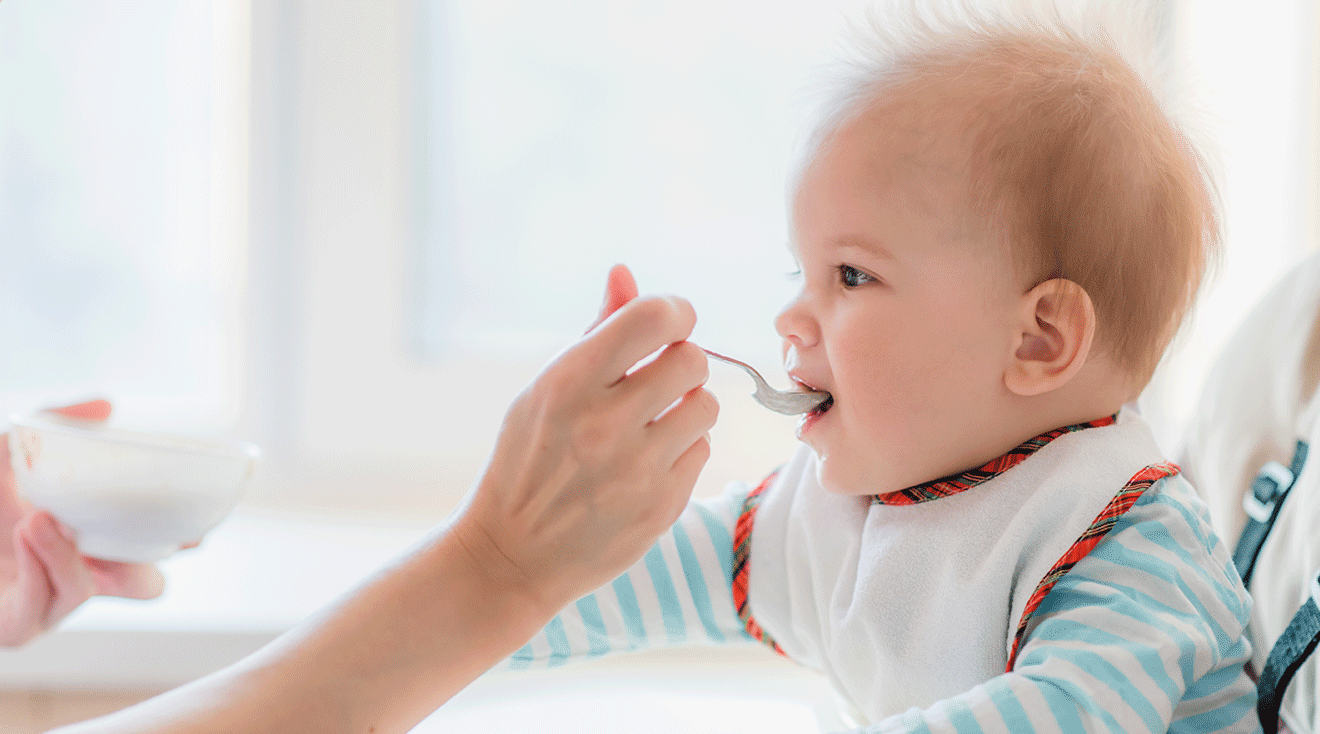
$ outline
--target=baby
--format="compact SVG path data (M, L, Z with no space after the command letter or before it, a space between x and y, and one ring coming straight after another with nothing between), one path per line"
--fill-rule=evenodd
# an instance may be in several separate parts
M828 391L834 398L802 419L797 455L764 483L690 506L670 532L630 571L566 609L508 662L515 669L667 643L760 641L793 660L825 673L870 731L1250 731L1256 728L1253 685L1243 672L1250 601L1204 507L1129 404L1144 387L1198 289L1218 236L1213 199L1195 153L1107 38L1045 24L985 20L911 24L905 36L883 38L857 67L815 134L792 199L793 248L801 266L801 292L776 318L789 375L805 388Z

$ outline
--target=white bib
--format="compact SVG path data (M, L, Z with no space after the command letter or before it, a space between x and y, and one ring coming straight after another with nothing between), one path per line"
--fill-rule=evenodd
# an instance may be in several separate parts
M1126 408L1114 424L1060 435L1012 468L960 493L910 505L880 505L873 497L832 495L817 483L815 452L803 445L764 494L752 528L749 599L751 615L793 660L822 671L870 722L957 695L1004 672L1019 620L1036 586L1128 481L1143 468L1164 461L1146 423Z

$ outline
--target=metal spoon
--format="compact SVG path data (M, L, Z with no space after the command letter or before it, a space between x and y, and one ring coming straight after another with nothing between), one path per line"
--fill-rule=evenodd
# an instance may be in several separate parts
M748 373L756 383L756 390L753 394L754 399L766 408L781 414L792 415L810 412L833 398L828 392L795 390L783 391L772 388L756 370L746 363L711 351L707 349L703 349L710 357L739 367Z

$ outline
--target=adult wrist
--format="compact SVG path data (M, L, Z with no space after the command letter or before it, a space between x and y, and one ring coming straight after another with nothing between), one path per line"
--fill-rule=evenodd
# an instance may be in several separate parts
M559 602L549 591L551 584L522 568L505 554L489 532L476 521L460 518L431 550L446 557L449 562L462 562L463 568L458 574L480 588L484 597L490 601L493 611L508 617L507 624L531 627L533 633L551 619L570 599Z

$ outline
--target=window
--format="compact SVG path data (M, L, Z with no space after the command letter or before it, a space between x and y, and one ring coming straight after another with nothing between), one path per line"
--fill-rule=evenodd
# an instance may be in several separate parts
M390 487L401 506L434 512L445 492L455 498L480 468L507 403L553 353L580 334L597 311L607 267L620 260L632 265L644 290L672 291L691 298L701 316L695 339L751 361L785 386L772 316L792 293L785 227L786 178L811 105L809 80L833 51L839 26L863 2L695 3L589 2L553 5L460 1L393 5L385 13L309 2L285 17L257 8L256 64L285 65L255 75L256 148L264 136L282 136L287 171L262 174L263 158L254 158L254 182L289 181L279 212L299 212L286 231L254 209L254 258L282 251L296 264L286 291L300 293L290 330L293 355L267 358L268 374L287 371L288 429L269 440L287 447L290 492L322 501L339 492L348 500L365 485ZM759 480L791 451L793 419L768 416L750 400L751 385L742 373L716 366L711 384L724 403L715 452L698 492L715 493L730 479ZM291 27L274 35L283 51L263 55L262 19ZM264 94L259 87L287 75L296 80L281 94ZM269 114L283 115L293 132L279 134Z
M629 262L645 288L677 292L693 300L700 318L695 340L716 349L747 356L777 374L778 341L770 319L792 294L785 214L790 170L811 109L810 78L829 59L844 19L868 5L863 2L618 2L603 0L547 5L456 0L425 5L424 124L426 193L419 213L426 225L419 342L427 355L442 357L469 354L537 354L560 347L598 303L603 274L613 262Z
M238 415L242 246L241 211L245 153L240 120L245 102L234 82L245 62L222 34L240 21L225 3L152 0L127 5L59 0L47 3L8 3L0 8L0 199L0 289L7 303L0 321L0 409L21 411L69 397L114 395L123 419L135 424L214 431L227 429Z
M123 423L240 435L264 446L268 458L251 493L255 501L442 517L480 469L507 404L547 359L591 321L608 266L621 260L633 266L643 289L680 292L698 307L697 341L748 360L775 379L781 373L772 316L792 292L785 220L788 173L814 104L812 79L839 49L838 35L864 0L532 3L472 0L323 3L309 1L89 3L0 4L0 243L6 258L0 281L13 307L0 320L7 358L0 369L0 408L17 409L91 393L114 397ZM1287 267L1315 245L1316 10L1302 2L1244 14L1182 1L1166 6L1171 45L1206 91L1212 135L1219 138L1228 253L1215 288L1145 400L1171 451L1213 353L1246 308ZM745 376L716 364L711 383L724 407L699 493L717 492L728 479L756 480L792 450L792 420L768 416L751 402Z

